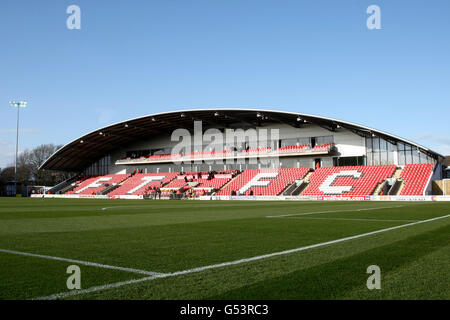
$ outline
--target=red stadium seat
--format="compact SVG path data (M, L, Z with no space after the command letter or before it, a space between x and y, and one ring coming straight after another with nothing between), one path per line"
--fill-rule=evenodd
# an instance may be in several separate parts
M178 172L174 172L170 173L166 172L167 173L150 173L144 174L140 173L136 174L132 177L127 180L119 187L108 194L109 196L126 195L143 195L148 193L149 189L154 188L158 188L174 179L177 176Z
M198 182L194 189L198 189L209 190L214 189L218 190L224 185L231 180L232 176L238 172L235 170L228 170L226 171L222 171L218 173L213 174L212 178L208 180L209 171L196 171L188 172L182 175L178 175L172 182L165 186L165 188L171 188L178 189L188 185L184 178L186 178L190 182Z
M78 184L78 186L71 191L67 192L66 194L84 195L88 195L97 194L102 191L106 189L108 186L120 183L126 179L131 175L129 174L111 174L109 175L97 176L93 176L85 179Z
M402 170L401 177L404 182L404 186L401 191L400 195L423 195L428 182L433 173L434 165L430 163L425 163L423 164L411 164L405 165L404 169Z
M362 196L371 195L375 190L378 184L382 182L386 179L392 177L396 169L396 165L382 165L378 166L353 166L331 167L322 167L317 169L310 177L310 183L301 195L313 196L318 195L349 196Z
M254 195L264 195L269 196L278 195L288 186L292 184L296 180L303 179L309 171L309 168L284 168L282 169L256 169L246 170L235 178L231 183L217 193L217 195L231 195L233 191L235 192L239 192L243 195L249 195L252 189Z

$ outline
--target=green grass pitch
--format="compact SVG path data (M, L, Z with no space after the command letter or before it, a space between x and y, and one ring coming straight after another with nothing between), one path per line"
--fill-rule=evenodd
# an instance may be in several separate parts
M214 201L23 199L0 198L0 299L29 299L45 297L67 299L419 299L450 299L450 216L450 203L440 202L345 202L249 201ZM81 268L81 291L66 289L67 267L74 264ZM366 271L369 265L378 265L381 270L381 290L368 290L366 282L369 275ZM407 224L412 225L336 242L332 241ZM269 254L324 243L329 244L276 255ZM415 223L438 217L445 217L421 223Z

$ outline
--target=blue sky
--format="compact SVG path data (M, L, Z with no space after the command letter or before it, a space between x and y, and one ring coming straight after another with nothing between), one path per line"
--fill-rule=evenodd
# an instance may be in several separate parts
M27 99L30 103L21 115L20 151L44 143L64 144L94 129L115 122L156 112L187 108L220 107L258 107L323 115L366 125L410 139L445 154L450 154L449 120L450 116L450 4L448 0L417 1L347 0L340 1L228 0L130 1L70 0L38 1L6 0L0 3L0 168L14 162L16 112L7 102L12 99ZM66 29L66 8L73 3L81 8L81 30ZM381 10L381 30L369 30L366 26L367 6L377 4Z

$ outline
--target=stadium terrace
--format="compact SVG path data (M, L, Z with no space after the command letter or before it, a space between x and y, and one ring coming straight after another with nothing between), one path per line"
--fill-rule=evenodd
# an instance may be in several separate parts
M443 156L419 144L385 132L350 122L313 115L299 113L256 109L195 109L154 114L125 121L95 130L70 142L46 160L41 169L75 172L74 177L48 190L49 195L66 197L141 198L167 198L176 199L208 196L223 199L236 196L282 197L320 199L324 197L339 197L400 196L424 196L433 194L434 184L443 179ZM180 135L173 133L181 131L191 138L180 148ZM243 135L216 139L228 132L239 132ZM441 194L448 194L444 187Z

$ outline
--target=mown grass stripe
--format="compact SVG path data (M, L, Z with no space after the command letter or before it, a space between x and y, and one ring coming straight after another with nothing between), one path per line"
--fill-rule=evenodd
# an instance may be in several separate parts
M401 225L365 233L316 244L278 252L232 261L201 267L163 274L125 281L93 287L85 289L59 293L43 297L34 298L37 300L48 300L61 299L66 297L108 289L121 287L121 286L138 283L151 280L201 272L207 270L246 263L283 255L299 252L311 249L356 239L382 233L403 228L434 221L450 217L450 214L447 215Z

